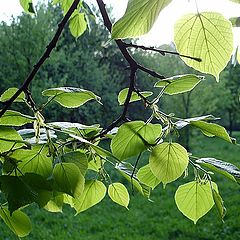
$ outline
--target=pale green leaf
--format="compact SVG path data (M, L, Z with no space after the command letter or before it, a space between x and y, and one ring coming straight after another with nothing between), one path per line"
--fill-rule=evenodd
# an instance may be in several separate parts
M60 164L56 164L53 170L53 177L55 182L57 186L57 190L68 194L76 198L79 198L83 192L85 179L84 178L79 169L74 163L58 163Z
M150 168L149 164L148 164L143 167L139 169L136 175L139 181L152 188L153 189L162 181L158 179L152 172Z
M186 58L182 58L185 63L199 71L211 74L216 77L217 82L219 78L219 73L224 69L230 59L233 49L233 36L231 23L226 19L220 13L210 12L205 12L201 13L184 15L175 25L175 33L174 40L176 45L177 51L181 54L199 58L203 61L199 62L192 59Z
M15 88L10 88L8 89L1 95L0 100L1 102L5 102L9 100L17 91L19 89ZM24 102L25 98L25 95L23 91L14 101L15 102Z
M213 196L213 199L216 206L218 212L221 219L223 220L223 219L226 214L226 209L224 205L224 202L220 194L219 194L214 188L212 192Z
M124 104L127 96L128 90L128 88L126 88L124 89L119 92L118 99L119 104L122 105ZM130 102L133 102L141 100L141 98L136 92L132 92L131 99L130 97ZM139 93L146 98L152 95L153 93L149 91L144 91Z
M88 165L88 169L92 170L96 172L98 172L102 169L105 162L105 160L104 160L99 157L94 157L93 159L89 161Z
M134 122L129 122L124 124L120 126L117 133L111 142L111 148L113 155L119 159L119 160L123 160L133 156L135 156L140 153L147 149L150 145L156 144L156 140L160 137L162 132L162 128L160 124L150 124L152 123L147 124L142 121L132 121Z
M77 213L77 214L84 211L100 202L105 196L106 192L106 188L104 184L101 182L97 180L89 180L85 182L85 185L84 190L80 198L74 199L74 207Z
M154 147L150 156L149 161L150 168L153 174L160 180L165 184L173 181L180 177L184 172L188 165L189 159L186 149L179 144L177 143L168 143L164 142Z
M74 108L78 107L91 100L95 100L99 102L100 102L100 97L99 97L93 93L93 92L78 88L68 87L61 87L57 88L54 88L43 91L43 96L48 96L53 98L53 100L57 102L61 105L68 108Z
M78 167L80 171L83 176L85 175L88 167L88 160L87 155L79 151L72 151L74 152L69 152L62 155L62 161L68 163L73 163Z
M7 208L8 207L0 207L0 216L8 227L19 237L24 237L26 236L31 232L32 228L31 223L29 218L26 214L19 210L14 211L11 215Z
M112 200L113 201L122 206L128 208L129 200L129 194L127 189L123 184L119 183L113 183L109 185L108 190L108 194L109 196Z
M219 125L214 123L210 123L203 121L191 121L190 124L195 127L199 128L206 136L211 137L215 136L220 138L231 143L232 143L232 141L230 137L225 128Z
M20 3L22 7L26 13L31 13L35 14L35 11L33 5L32 0L20 0Z
M64 198L63 194L58 194L55 196L53 196L44 207L47 211L56 213L57 212L62 212L63 203Z
M175 194L175 201L179 210L188 218L190 219L196 224L197 221L208 212L210 211L214 204L211 187L209 182L204 182L194 181L183 185L179 186ZM213 181L212 184L213 188L217 191L217 186Z
M30 150L26 149L19 149L13 152L9 157L13 158L18 161L18 169L23 173L35 173L40 175L46 178L49 177L52 172L52 159L53 158L49 157L49 153L48 148L43 145L34 145Z
M0 153L6 152L10 150L11 149L16 149L21 147L25 145L25 144L19 142L19 141L23 141L22 137L21 137L17 131L12 128L1 126L0 127Z
M5 126L22 126L29 123L33 123L35 119L35 117L30 116L22 114L22 113L16 111L10 110L9 110L4 113L4 114L0 119L0 125Z
M70 20L69 26L71 34L76 38L77 38L83 34L86 30L87 28L87 24L85 20L84 13L78 13L74 15Z
M65 15L71 6L74 0L60 0L61 6L63 10L64 15Z
M123 17L116 22L113 26L112 31L112 38L116 39L123 38L128 38L137 37L147 33L152 27L160 13L172 0L129 0L127 8L125 13Z
M171 95L187 92L192 90L193 89L200 83L201 79L200 77L192 74L188 74L186 75L182 75L176 76L162 80L158 81L154 86L164 88L164 93Z

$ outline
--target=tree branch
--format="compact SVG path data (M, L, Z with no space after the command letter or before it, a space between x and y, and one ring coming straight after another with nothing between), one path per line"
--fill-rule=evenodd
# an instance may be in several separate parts
M16 93L8 100L3 108L0 113L0 117L7 111L14 101L23 91L27 91L29 85L32 81L39 70L46 60L49 58L52 51L55 48L61 34L66 24L71 16L73 12L77 7L80 1L81 0L74 0L74 1L66 14L62 20L58 25L58 28L54 36L47 47L45 51L39 60L33 68L31 72Z
M203 61L199 58L186 55L179 54L178 52L173 51L169 51L156 48L152 47L148 47L140 45L138 45L131 43L124 43L124 44L126 48L130 48L141 49L147 51L151 51L159 53L164 56L167 54L175 55L186 58L194 60L198 62L199 62Z

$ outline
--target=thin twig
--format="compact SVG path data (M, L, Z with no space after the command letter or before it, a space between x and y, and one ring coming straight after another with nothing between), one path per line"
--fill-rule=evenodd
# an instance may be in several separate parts
M3 108L0 113L0 118L7 111L14 101L22 92L27 90L29 85L32 81L39 70L47 59L49 58L52 51L55 48L61 34L66 24L71 16L73 12L77 7L80 1L81 0L74 0L74 1L66 14L62 20L58 25L58 28L54 36L47 47L45 51L39 60L33 68L31 72L26 79L22 85L14 95L8 100Z
M151 51L159 53L164 56L167 54L176 55L181 57L188 58L194 60L198 62L201 62L202 61L201 58L194 57L187 55L179 54L178 52L165 50L160 49L153 47L148 47L140 45L138 45L131 43L125 43L123 44L127 47L125 48L130 48L141 49L147 51Z

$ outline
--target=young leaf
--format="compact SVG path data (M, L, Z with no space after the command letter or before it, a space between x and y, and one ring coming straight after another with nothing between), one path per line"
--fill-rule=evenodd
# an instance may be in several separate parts
M15 88L10 88L8 89L1 95L0 100L1 102L5 102L9 100L17 91L19 89ZM24 102L25 96L24 92L23 92L13 101L16 102Z
M114 184L110 184L108 188L108 194L109 196L112 200L113 201L122 206L127 208L128 210L129 199L129 195L128 191L124 185L120 183L112 183Z
M9 157L13 158L18 161L18 169L23 173L35 173L40 175L46 178L49 177L52 172L52 157L48 157L49 153L48 148L43 145L36 145L31 147L33 148L29 150L23 149L19 149L13 152Z
M33 5L32 0L20 0L20 3L22 7L26 13L31 13L35 14L35 11Z
M188 218L190 219L196 224L197 221L208 212L210 211L214 204L211 187L209 182L204 183L196 181L195 181L179 186L175 194L175 201L179 210ZM213 188L217 191L217 186L213 181L212 184Z
M42 92L43 96L48 96L53 98L53 100L57 102L64 107L69 108L74 108L79 107L85 103L91 100L95 100L98 102L100 102L100 97L99 97L93 93L93 92L78 88L68 87L61 87L57 88L53 88L45 90Z
M152 172L150 168L149 164L148 164L143 167L139 169L136 175L139 181L152 188L153 189L162 181L158 179Z
M119 104L122 105L124 104L127 96L128 90L128 88L126 88L124 89L119 92L118 99ZM130 102L133 102L141 100L141 98L136 92L132 92L131 99L130 97ZM149 91L143 91L145 92L140 92L140 94L146 98L152 95L153 93Z
M69 152L63 155L62 157L62 161L68 163L73 163L78 167L80 171L83 176L85 175L88 168L88 160L87 155L79 151L75 151L73 152Z
M82 194L79 198L75 199L74 200L74 207L76 211L76 215L77 214L84 211L100 202L105 196L106 192L106 188L104 184L101 182L97 180L89 180L85 182L85 185L84 190Z
M0 153L6 152L10 150L11 149L16 149L21 147L25 145L24 143L20 143L19 141L23 141L22 137L21 137L17 131L12 128L1 126L0 127Z
M214 188L212 192L213 194L213 199L215 204L220 217L222 220L223 222L223 219L226 214L226 209L224 205L224 202L219 193L218 193Z
M199 84L201 80L200 77L197 76L192 74L188 74L186 75L182 75L176 76L162 80L158 81L154 86L155 87L164 87L164 93L171 95L182 93L190 91Z
M85 14L83 13L78 13L74 15L70 20L69 26L71 34L76 38L77 38L83 34L86 30L87 28L87 24L85 20Z
M123 17L116 22L113 26L112 31L112 38L116 39L125 38L131 38L140 36L147 33L152 27L157 18L160 13L172 0L129 0L127 8L125 13Z
M31 223L29 218L26 214L19 210L14 211L11 215L7 208L8 207L0 207L0 216L8 227L19 237L24 237L28 235L31 231L32 228Z
M166 143L166 142L158 145L154 147L150 156L149 161L150 168L153 174L160 180L165 184L173 181L180 177L184 172L188 165L189 159L186 149L179 144L177 143Z
M240 169L238 168L234 165L228 162L221 161L214 158L201 158L195 161L197 162L197 163L202 165L205 167L209 168L209 169L217 172L232 180L233 181L240 181Z
M56 164L53 170L53 177L55 182L57 186L57 190L61 192L67 193L75 198L79 198L83 192L85 179L84 178L79 169L74 163L58 163L60 164Z
M203 61L199 62L192 59L186 58L182 58L185 63L199 71L211 74L216 77L217 82L219 79L219 74L225 67L230 59L233 49L233 36L231 23L222 15L218 13L212 12L205 12L201 13L184 15L175 25L175 34L174 39L177 49L180 54L188 55L194 57L200 58Z
M22 113L16 111L10 110L9 110L4 113L4 114L0 119L0 125L5 126L22 126L29 123L33 123L35 119L35 117L30 116L22 114Z
M119 159L119 160L123 160L136 155L142 152L146 149L151 145L155 144L157 139L161 136L162 128L160 124L147 124L142 121L132 121L134 122L129 122L124 124L120 126L117 133L111 142L111 148L113 155Z
M199 128L206 136L211 137L215 136L220 138L231 143L232 143L232 141L230 137L225 128L219 125L214 123L210 123L203 121L191 121L190 124L195 127Z

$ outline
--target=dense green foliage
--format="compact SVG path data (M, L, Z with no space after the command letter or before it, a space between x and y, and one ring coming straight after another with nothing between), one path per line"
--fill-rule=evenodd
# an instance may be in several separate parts
M175 47L171 46L167 49L147 48L121 39L137 37L148 32L161 12L172 1L160 0L129 0L125 15L112 25L102 0L97 0L100 13L94 14L86 2L77 0L72 1L56 0L48 6L41 5L35 10L31 0L19 0L23 8L28 14L38 14L34 16L24 14L13 20L10 25L1 22L0 40L2 45L0 61L0 79L3 83L0 98L2 108L0 115L0 217L17 236L22 237L29 235L32 227L30 220L24 212L27 206L34 204L50 212L60 212L68 204L78 214L96 205L108 195L111 200L124 208L128 208L130 199L129 187L150 201L152 191L162 183L164 189L171 183L177 180L181 183L175 190L174 199L180 212L195 223L215 206L222 222L225 216L226 209L215 173L227 178L236 184L240 182L240 169L221 157L217 159L210 154L203 157L196 156L196 150L190 143L190 129L194 129L193 134L200 133L209 138L218 138L232 144L236 144L236 140L232 138L224 127L215 122L219 119L209 114L209 110L221 114L227 111L229 124L224 120L224 125L229 126L231 133L237 122L239 103L238 65L234 67L230 63L233 47L233 32L231 22L219 13L207 12L190 14L182 17L175 25ZM221 88L221 92L215 89L214 83L208 83L207 73L213 75ZM159 56L133 50L138 49L154 51L164 56L159 61ZM69 19L69 28L59 40L62 29ZM12 84L28 76L20 87ZM104 24L98 20L94 21L98 15L102 16ZM41 58L39 57L44 46L48 46ZM205 99L212 105L206 107ZM64 16L58 25L62 11ZM220 72L226 67L221 79ZM53 49L52 57L47 61ZM169 69L170 63L175 69Z

